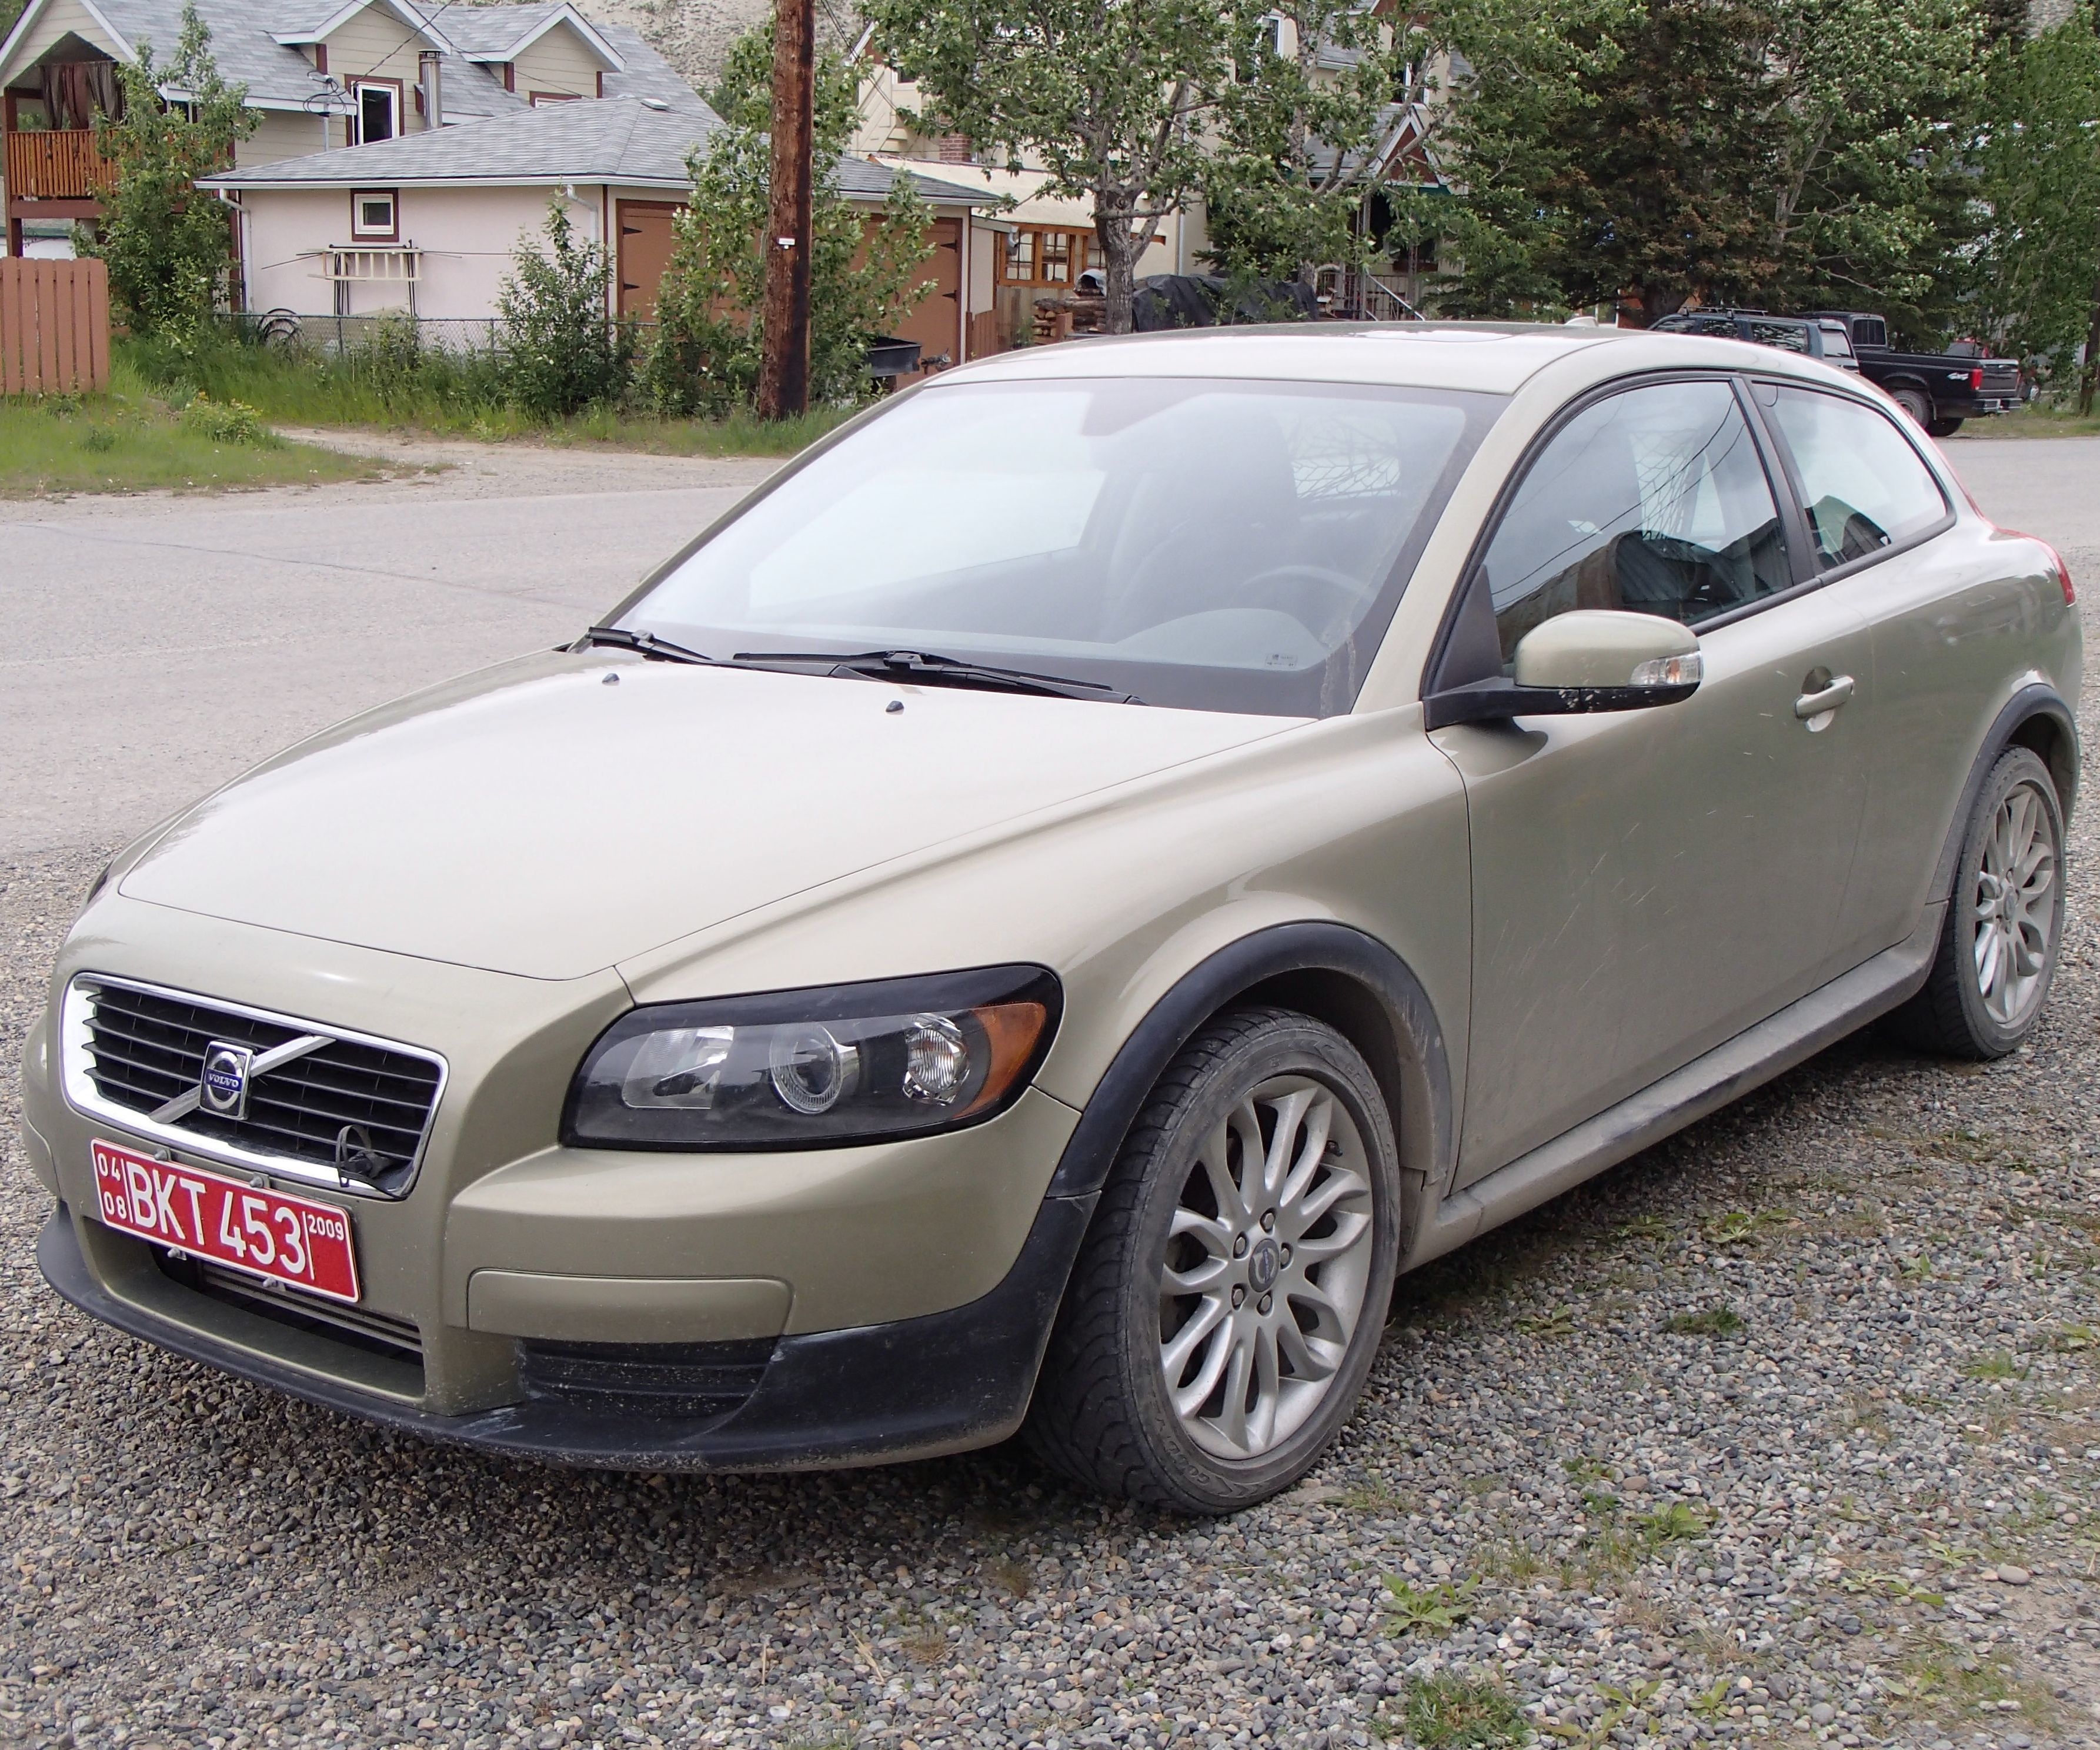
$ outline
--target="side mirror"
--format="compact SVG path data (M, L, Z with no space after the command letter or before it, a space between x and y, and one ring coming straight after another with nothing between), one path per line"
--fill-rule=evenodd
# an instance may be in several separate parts
M1579 610L1555 616L1525 635L1514 653L1511 677L1498 677L1432 696L1425 701L1425 726L1432 730L1462 723L1499 721L1524 716L1581 714L1640 709L1678 703L1692 695L1701 682L1702 663L1696 636L1682 624L1659 616L1605 610Z

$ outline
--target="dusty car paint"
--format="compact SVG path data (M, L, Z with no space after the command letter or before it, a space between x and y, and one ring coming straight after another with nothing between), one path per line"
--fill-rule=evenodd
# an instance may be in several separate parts
M1557 411L1598 385L1646 371L1713 368L1842 384L1834 373L1736 342L1538 329L1227 336L1032 350L954 373L1006 378L1099 372L1260 376L1493 390L1511 398L1442 513L1352 712L1305 721L664 665L611 651L531 657L355 719L263 766L127 852L66 943L53 974L53 1013L77 972L115 973L371 1033L442 1053L451 1077L420 1175L398 1201L338 1188L355 1214L370 1307L420 1334L420 1377L183 1294L130 1241L90 1221L88 1141L111 1127L68 1106L56 1084L49 1019L32 1035L24 1077L32 1165L69 1210L90 1271L117 1300L307 1373L451 1415L517 1399L517 1338L690 1342L843 1331L972 1305L1015 1266L1081 1117L1145 1016L1215 956L1279 926L1340 925L1389 949L1418 985L1450 1109L1398 1114L1418 1261L1538 1195L1465 1202L1559 1139L1912 938L1935 917L1935 870L1987 730L2025 684L2076 707L2080 634L2037 545L1991 532L1947 478L1953 524L1916 551L1701 633L1708 677L1694 699L1663 711L1423 731L1421 689L1454 593L1511 472ZM562 1100L590 1041L630 1006L1019 963L1048 967L1064 986L1064 1018L1030 1090L1003 1117L947 1135L792 1154L629 1155L559 1144ZM1836 653L1861 688L1824 734L1793 715L1803 640ZM796 736L830 758L821 809L765 757ZM1533 1188L1573 1182L1615 1155L1608 1139L1541 1167ZM1720 763L1749 774L1724 797L1706 776Z

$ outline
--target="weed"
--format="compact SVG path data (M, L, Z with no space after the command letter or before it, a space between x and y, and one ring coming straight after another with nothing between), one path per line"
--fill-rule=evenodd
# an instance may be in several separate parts
M990 1571L993 1580L1017 1600L1026 1597L1032 1588L1033 1575L1029 1567L1008 1558L992 1564Z
M1913 1256L1900 1262L1900 1274L1904 1281L1918 1281L1931 1277L1933 1272L1932 1261L1929 1254L1921 1250Z
M1943 1607L1945 1601L1943 1595L1895 1572L1863 1572L1846 1575L1840 1582L1845 1590L1851 1593L1879 1592L1899 1602L1926 1605L1935 1608Z
M1732 1677L1724 1675L1715 1681L1710 1687L1692 1697L1688 1704L1692 1711L1705 1719L1713 1720L1723 1716L1729 1704L1728 1698L1736 1680Z
M1978 1380L2025 1380L2028 1376L2029 1369L2018 1364L2009 1354L2001 1351L1981 1356L1965 1365L1961 1370L1965 1378Z
M1600 1463L1587 1458L1567 1458L1561 1461L1564 1473L1572 1483L1581 1483L1605 1480L1609 1477L1609 1471Z
M1445 1673L1408 1680L1402 1713L1408 1734L1424 1750L1492 1750L1522 1743L1530 1734L1513 1698L1496 1682Z
M1619 1227L1616 1237L1660 1242L1667 1238L1670 1232L1668 1223L1659 1215L1647 1213Z
M2058 1352L2075 1352L2092 1347L2100 1342L2100 1335L2093 1326L2083 1325L2067 1325L2061 1328L2052 1340L2052 1348Z
M211 442L261 446L276 443L275 436L264 426L254 408L238 400L215 401L201 390L184 408L182 417L187 425Z
M1745 1329L1745 1321L1730 1307L1720 1307L1698 1312L1674 1316L1665 1323L1664 1330L1673 1334L1714 1337L1736 1336Z
M1536 1316L1519 1319L1516 1328L1525 1333L1537 1337L1559 1338L1572 1334L1574 1329L1574 1316L1572 1308L1564 1305L1555 1308L1549 1313Z
M1747 1245L1760 1238L1768 1229L1792 1223L1793 1212L1783 1207L1755 1212L1733 1211L1704 1224L1703 1232L1709 1242L1714 1245Z
M1478 1564L1483 1575L1511 1585L1524 1585L1543 1571L1545 1564L1537 1553L1522 1543L1512 1541L1494 1545L1480 1559Z
M1710 1526L1705 1518L1688 1503L1677 1501L1641 1516L1635 1521L1635 1530L1652 1549L1660 1549L1674 1543L1696 1540L1705 1536Z
M1896 1699L1905 1712L1931 1717L1952 1724L1958 1714L2019 1713L2027 1726L2047 1731L2054 1724L2058 1708L2045 1686L2025 1678L2016 1666L1978 1655L1929 1631L1909 1651L1897 1673Z
M90 425L82 431L78 440L81 448L91 453L105 454L117 447L117 433L108 425L97 424Z
M1419 1589L1398 1576L1387 1576L1382 1580L1391 1597L1387 1605L1394 1630L1403 1633L1426 1628L1440 1633L1447 1632L1471 1616L1470 1586L1462 1592L1445 1583Z

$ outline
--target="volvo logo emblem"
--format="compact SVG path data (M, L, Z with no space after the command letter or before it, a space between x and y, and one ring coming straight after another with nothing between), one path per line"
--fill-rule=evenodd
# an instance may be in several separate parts
M1277 1246L1273 1240L1264 1237L1250 1252L1247 1266L1249 1284L1257 1294L1266 1294L1273 1285L1279 1272L1280 1263Z
M245 1119L254 1054L249 1048L220 1042L211 1042L206 1048L198 1083L199 1105L207 1113L236 1121Z

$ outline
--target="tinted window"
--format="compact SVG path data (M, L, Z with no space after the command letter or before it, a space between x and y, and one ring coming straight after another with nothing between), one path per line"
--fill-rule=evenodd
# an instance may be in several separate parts
M1103 378L938 385L917 393L821 454L675 565L623 620L721 657L740 651L913 650L1096 682L1151 703L1287 715L1326 715L1349 709L1429 528L1502 398L1436 390L1246 381Z
M1619 394L1586 408L1565 425L1531 466L1490 544L1485 563L1505 660L1524 634L1552 616L1577 608L1648 612L1692 624L1790 587L1781 525L1765 471L1730 386L1722 381L1687 381L1644 387Z
M1826 322L1818 324L1823 336L1825 355L1849 358L1854 356L1853 349L1842 323Z
M1802 480L1804 502L1821 566L1826 569L1861 558L1930 528L1947 514L1947 503L1930 472L1891 419L1863 403L1811 390L1780 387L1772 407Z
M1747 337L1758 343L1780 349L1805 354L1809 350L1807 325L1804 323L1753 317L1746 320Z

